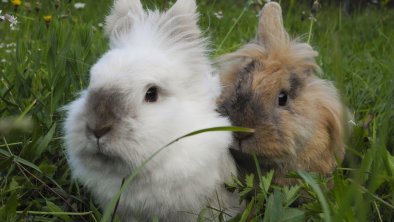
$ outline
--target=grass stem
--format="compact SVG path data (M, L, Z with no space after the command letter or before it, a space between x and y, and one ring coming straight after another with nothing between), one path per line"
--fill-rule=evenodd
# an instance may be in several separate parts
M24 214L41 215L61 215L76 216L80 216L89 215L93 213L92 211L84 212L52 212L34 211L16 211L17 214Z

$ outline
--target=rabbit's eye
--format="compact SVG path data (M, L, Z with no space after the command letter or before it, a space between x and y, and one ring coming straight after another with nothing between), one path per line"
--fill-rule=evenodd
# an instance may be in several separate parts
M150 87L147 91L145 95L145 102L147 102L152 103L157 101L158 97L158 91L157 87L153 86L151 87Z
M279 106L285 106L287 103L288 96L286 92L283 91L282 90L278 96L278 102Z

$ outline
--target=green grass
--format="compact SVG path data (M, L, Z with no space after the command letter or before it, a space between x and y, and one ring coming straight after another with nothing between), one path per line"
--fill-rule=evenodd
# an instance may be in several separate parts
M101 1L85 0L86 7L77 11L73 6L74 1L60 1L60 6L56 8L55 1L42 1L40 10L36 12L35 1L31 1L31 9L23 5L16 10L8 3L0 3L0 11L18 16L17 30L11 30L8 23L0 21L0 122L11 121L10 117L18 118L19 129L0 129L0 221L100 221L103 212L95 205L88 192L72 180L65 156L62 138L62 121L64 117L61 107L76 98L79 91L86 87L89 68L108 47L100 26L111 4L111 0ZM394 10L367 8L363 11L347 16L341 13L341 9L331 6L323 5L309 34L310 19L301 20L302 11L310 12L306 5L282 1L286 27L293 36L303 35L305 42L310 36L310 44L319 51L318 63L324 70L322 78L333 80L341 91L345 102L353 111L356 125L349 140L345 162L334 172L334 189L328 190L323 181L307 173L299 172L294 175L302 181L299 187L279 188L271 185L270 174L266 172L247 177L245 181L235 181L232 187L241 191L242 195L252 197L244 212L233 221L246 221L252 218L257 221L390 221L394 216L394 126L394 39ZM201 15L201 26L205 34L210 37L213 57L235 50L253 37L257 24L258 5L245 5L243 1L203 0L198 2ZM303 187L313 199L307 204L295 207L294 203ZM146 1L150 7L166 8L170 4L157 1ZM43 15L52 15L52 21L48 24L43 21ZM222 10L223 18L219 19L213 14ZM255 182L260 185L255 189Z

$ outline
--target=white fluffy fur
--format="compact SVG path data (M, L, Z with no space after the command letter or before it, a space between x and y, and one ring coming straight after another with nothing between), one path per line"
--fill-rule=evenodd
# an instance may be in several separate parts
M192 131L209 127L230 125L229 121L216 113L215 101L220 91L218 79L212 75L212 71L197 24L196 6L194 0L178 0L169 11L162 13L155 11L144 11L139 0L117 0L110 14L107 18L106 31L112 47L91 69L89 86L80 97L68 106L68 114L65 124L65 132L67 152L73 175L92 192L102 207L106 206L120 186L121 180L153 153L174 139ZM161 221L193 221L201 210L210 205L218 209L225 209L234 213L238 210L238 197L224 190L224 183L231 180L231 174L236 174L235 164L227 151L232 138L229 132L216 132L202 134L184 139L170 146L151 161L121 197L118 213L124 221L150 221L153 216L158 216ZM114 125L109 133L100 138L101 151L112 158L102 159L97 154L97 140L88 133L87 126L92 122L99 123L100 119L92 119L92 110L88 108L91 91L111 90L125 96L127 113L120 116L121 121ZM154 103L145 103L144 98L146 91L152 84L159 87L159 100Z

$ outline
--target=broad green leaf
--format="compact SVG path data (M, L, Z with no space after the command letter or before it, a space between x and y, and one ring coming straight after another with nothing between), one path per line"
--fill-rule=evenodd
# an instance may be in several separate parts
M300 222L305 221L305 213L299 209L293 208L286 208L283 213L280 219L280 221L287 222Z
M282 200L281 193L278 191L280 190L274 190L274 191L269 197L266 205L263 222L274 222L279 221L283 213L284 209L282 205Z

